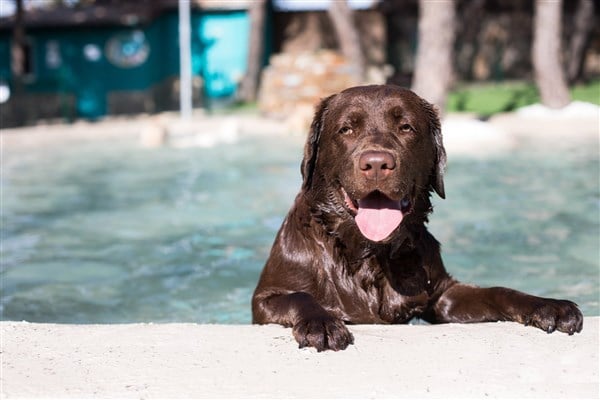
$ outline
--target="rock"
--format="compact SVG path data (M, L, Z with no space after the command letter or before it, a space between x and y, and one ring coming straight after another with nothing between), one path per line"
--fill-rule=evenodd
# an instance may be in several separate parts
M360 84L357 80L351 64L347 62L343 56L331 50L321 50L317 52L293 54L289 53L276 54L271 57L269 66L264 68L259 93L259 109L264 115L285 120L292 131L300 129L305 130L310 124L314 107L321 99L346 88Z

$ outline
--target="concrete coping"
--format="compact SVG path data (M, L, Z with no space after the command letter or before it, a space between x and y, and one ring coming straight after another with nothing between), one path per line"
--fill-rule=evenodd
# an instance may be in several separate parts
M561 333L547 334L541 330L512 323L425 325L357 325L348 327L355 336L355 344L344 351L318 353L313 349L299 349L291 334L291 330L279 326L170 324L70 325L6 322L0 322L2 359L1 398L337 398L599 398L599 335L600 317L586 317L582 333L571 336Z

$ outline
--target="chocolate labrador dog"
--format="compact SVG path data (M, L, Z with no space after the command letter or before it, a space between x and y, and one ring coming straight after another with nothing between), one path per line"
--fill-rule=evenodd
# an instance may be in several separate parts
M301 347L312 346L320 351L344 349L355 340L345 324L404 323L415 317L434 323L458 322L515 321L551 332L557 330L571 334L582 331L583 317L576 304L570 301L537 297L502 287L482 288L458 282L445 271L440 252L440 245L427 229L428 214L432 211L430 195L434 190L440 197L445 198L443 176L446 160L438 116L433 106L409 90L391 85L354 87L324 99L317 108L305 148L301 169L303 180L301 190L278 233L252 299L253 322L260 324L275 323L293 328L293 334Z

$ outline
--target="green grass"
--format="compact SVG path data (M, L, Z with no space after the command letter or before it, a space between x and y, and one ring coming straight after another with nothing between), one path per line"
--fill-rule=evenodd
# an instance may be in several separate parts
M447 111L452 112L467 112L474 113L482 117L488 117L497 113L513 111L521 107L540 102L537 88L533 83L524 81L517 82L491 83L474 84L470 83L460 84L449 93ZM600 78L586 84L571 87L571 99L600 105ZM239 102L226 102L222 104L216 101L210 106L210 112L218 115L234 113L258 113L258 106L256 102L247 103Z
M532 83L526 82L509 82L498 84L475 84L461 85L449 93L448 104L448 111L453 112L472 112L484 117L503 112L509 112L521 107L539 102L540 100L536 86ZM579 85L571 88L571 92L572 100L584 101L600 105L600 80L595 80L583 85Z
M214 103L210 104L209 113L217 115L236 114L254 114L258 113L258 103L256 102L229 102L220 104L217 100L212 102Z
M571 91L572 99L596 104L600 106L600 79L584 85L579 85L572 88Z

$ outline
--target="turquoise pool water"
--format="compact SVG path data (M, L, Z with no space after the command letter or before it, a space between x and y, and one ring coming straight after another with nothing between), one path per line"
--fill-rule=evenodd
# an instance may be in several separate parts
M67 144L3 149L2 167L1 319L69 323L167 322L250 323L250 297L275 234L300 185L299 165L303 139L286 137L255 137L210 148L142 150L133 140L103 140L71 142ZM504 285L544 296L567 298L577 301L586 315L600 315L599 294L599 256L600 204L598 143L560 150L537 150L527 145L512 153L483 160L464 157L451 157L446 179L447 200L436 199L430 228L442 243L446 268L459 279L484 285Z

